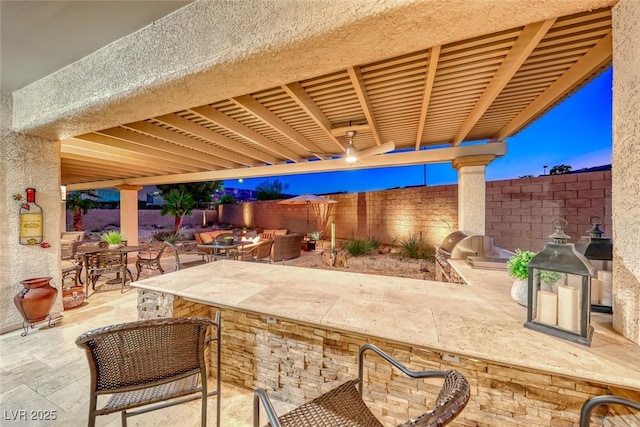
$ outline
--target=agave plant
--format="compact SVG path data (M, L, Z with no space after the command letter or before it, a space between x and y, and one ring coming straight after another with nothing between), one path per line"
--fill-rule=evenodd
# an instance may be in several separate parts
M118 231L117 230L113 230L105 233L101 236L101 239L109 244L118 244L122 243L125 239L124 235Z

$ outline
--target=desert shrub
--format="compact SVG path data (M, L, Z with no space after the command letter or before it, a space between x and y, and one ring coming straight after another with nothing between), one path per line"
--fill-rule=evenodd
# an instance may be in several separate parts
M174 233L173 231L167 230L163 230L153 233L152 237L152 241L162 242L163 241L167 241L171 243L175 243L179 238L179 233Z
M379 245L377 241L373 239L364 239L356 238L345 243L344 247L350 255L354 256L358 256L370 253L377 249Z
M416 235L414 235L408 238L404 239L397 240L400 247L399 255L404 258L419 259L425 259L430 257L434 255L434 249L429 246L427 242L421 239Z

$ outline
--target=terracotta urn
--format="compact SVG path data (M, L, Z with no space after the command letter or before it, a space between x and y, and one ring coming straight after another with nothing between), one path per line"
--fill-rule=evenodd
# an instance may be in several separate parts
M18 310L26 322L33 323L39 322L46 319L52 307L59 290L49 285L52 277L39 277L24 280L20 282L24 287L14 298L14 302Z

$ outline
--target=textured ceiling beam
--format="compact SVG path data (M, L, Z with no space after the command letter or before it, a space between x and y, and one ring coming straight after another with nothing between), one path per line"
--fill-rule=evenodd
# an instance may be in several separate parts
M452 141L453 145L458 145L466 138L473 128L517 72L528 57L555 22L555 18L528 25L522 30L513 46L505 57L502 63L493 76L491 80L460 128Z
M145 155L141 155L135 151L118 148L114 146L110 146L108 137L96 134L88 134L65 140L64 144L61 144L61 153L76 154L100 161L104 164L111 162L131 164L134 163L140 168L147 168L153 173L157 173L164 169L179 172L185 167L177 167L172 164L161 164L157 161ZM117 168L113 171L117 173Z
M318 153L322 152L319 148L309 141L268 109L261 104L255 99L248 95L231 98L232 102L249 112L261 120L266 124L298 145L302 148L312 153Z
M185 156L178 152L161 146L170 144L156 139L127 129L119 128L113 128L97 132L94 134L103 135L111 138L108 143L111 146L134 151L168 163L176 163L205 169L214 168L219 168L214 164L204 161L204 156L198 157L198 152L192 151L190 156ZM178 149L181 147L174 147Z
M262 162L274 164L278 162L278 159L268 154L247 146L240 144L232 139L217 133L205 127L190 121L184 118L174 114L170 114L154 118L157 120L172 126L217 144L233 152L236 152L248 157L258 160Z
M359 101L371 130L375 142L378 146L382 144L380 133L376 121L366 89L365 83L359 68L355 67L348 67L347 71Z
M276 155L281 158L297 162L301 160L300 156L288 149L283 147L271 140L212 107L207 105L193 108L187 110L227 130L232 132L241 137L258 145L264 149Z
M430 52L429 62L425 78L425 82L421 106L421 110L418 122L418 128L415 145L415 149L419 150L421 145L428 109L434 82L441 49L440 45L433 47Z
M363 159L353 166L347 166L346 162L342 159L305 162L229 170L212 171L128 179L124 180L126 184L139 185L154 185L159 184L245 178L319 172L340 171L395 166L450 162L459 157L466 156L492 154L498 157L506 155L506 145L503 141L484 144L443 148L439 149L414 151L400 153L384 154ZM101 182L89 182L68 187L68 191L95 188L103 188Z
M570 68L531 103L517 115L494 136L494 138L500 140L514 134L526 125L538 115L559 100L568 90L593 74L610 62L612 57L612 34L610 33L597 43L591 50Z
M204 142L148 122L134 122L122 126L167 141L181 149L193 151L198 155L204 155L210 158L210 162L223 167L230 168L237 167L237 165L242 165L249 166L255 164L253 160L219 148Z
M330 138L340 149L341 153L346 150L342 143L336 139L332 132L332 124L322 111L299 83L291 83L282 86L283 89L310 117Z

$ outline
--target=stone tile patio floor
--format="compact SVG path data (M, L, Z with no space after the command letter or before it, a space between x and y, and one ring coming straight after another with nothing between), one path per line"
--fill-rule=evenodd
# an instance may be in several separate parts
M24 337L20 336L22 329L0 335L0 423L3 427L12 426L83 426L87 424L89 379L89 370L84 352L75 345L75 339L84 332L107 325L137 320L137 293L134 288L123 293L117 289L93 294L82 306L63 312L63 317L54 327L49 328L46 323L39 324ZM222 391L221 425L225 427L251 426L252 420L253 391L223 382ZM195 401L128 418L128 426L198 426L200 421L200 401ZM97 417L97 426L121 426L120 414ZM215 426L215 398L209 398L208 425ZM287 413L288 405L274 401L277 413ZM171 260L162 260L163 267L168 272L175 270ZM143 270L140 279L158 274L157 270ZM55 420L38 420L47 414L51 419L55 413Z

